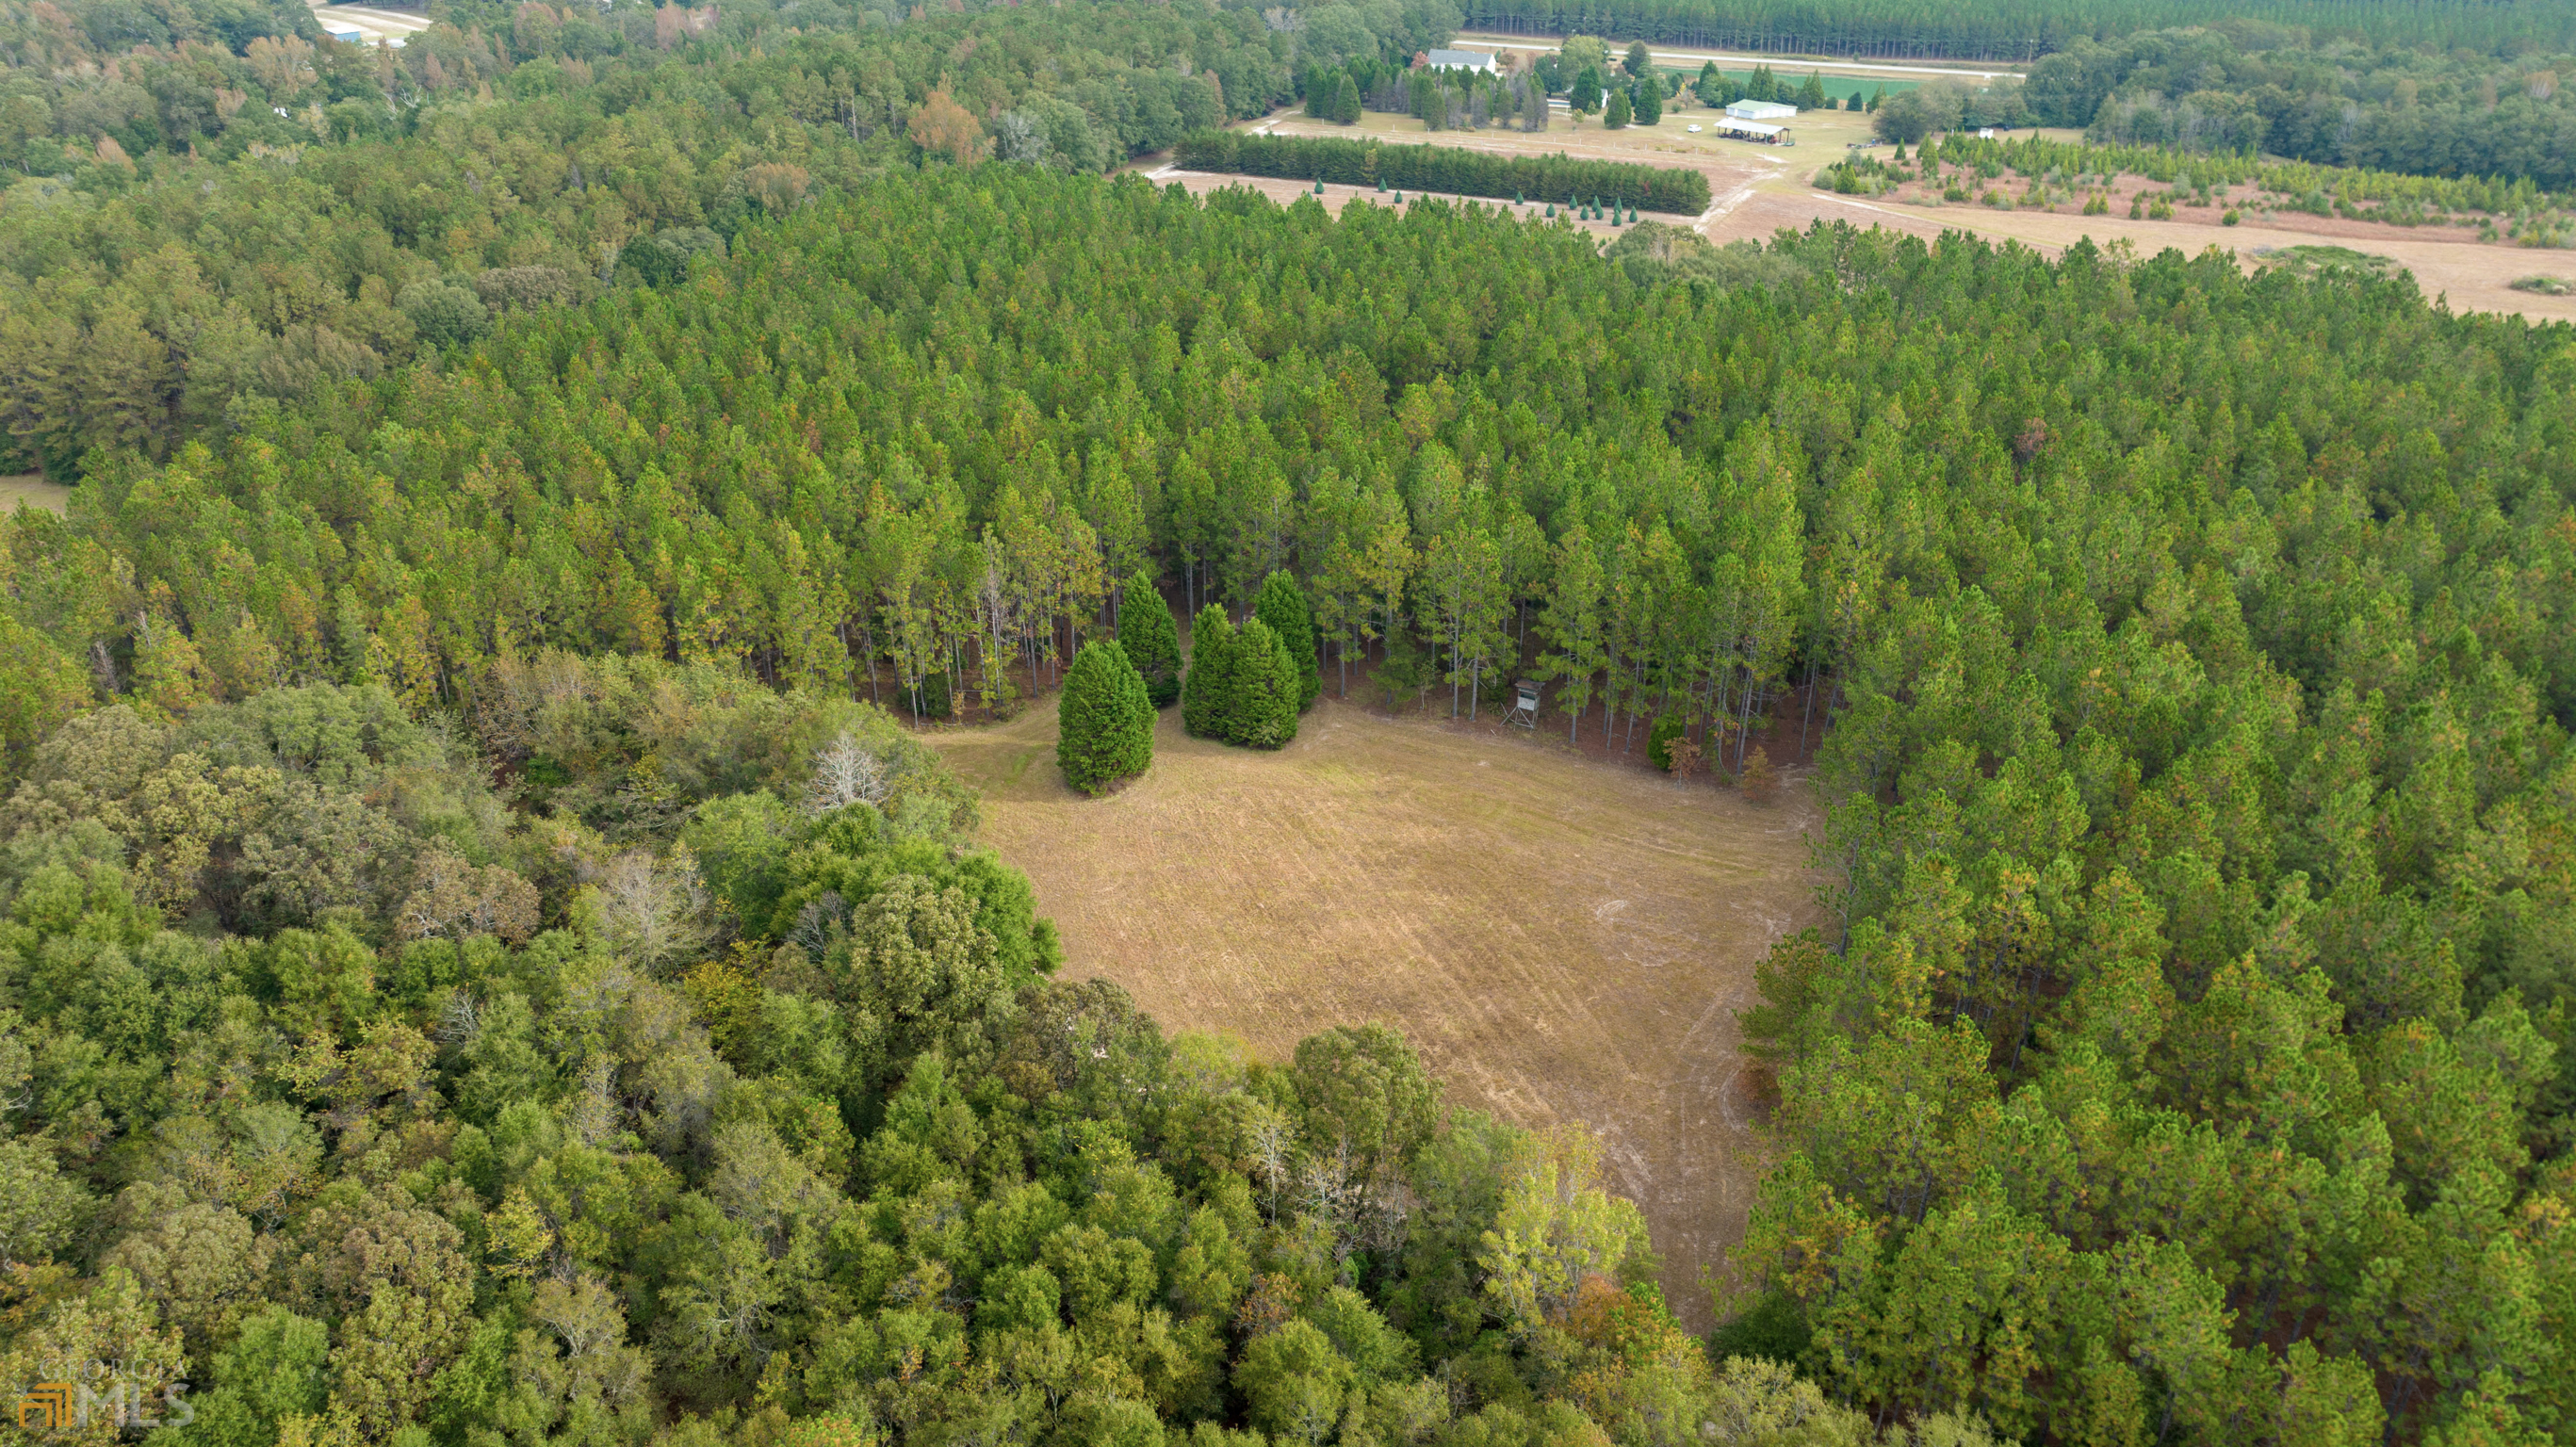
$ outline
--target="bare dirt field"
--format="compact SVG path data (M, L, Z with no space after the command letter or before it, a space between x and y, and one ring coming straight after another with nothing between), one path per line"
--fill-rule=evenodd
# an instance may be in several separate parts
M1286 750L1263 754L1188 738L1166 709L1150 773L1110 797L1088 800L1065 787L1054 762L1055 709L1045 700L1009 724L936 733L930 740L985 795L985 840L1033 879L1040 907L1062 930L1071 977L1115 980L1168 1028L1234 1031L1268 1059L1286 1059L1299 1039L1333 1024L1379 1020L1403 1030L1457 1101L1530 1125L1579 1120L1602 1134L1620 1186L1646 1210L1674 1309L1697 1329L1712 1323L1700 1272L1741 1236L1758 1167L1761 1078L1740 1055L1733 1012L1754 1000L1753 970L1775 938L1815 921L1804 836L1819 820L1795 776L1764 804L1706 784L1677 785L1636 765L1584 757L1556 734L1472 730L1374 713L1326 693Z
M1430 132L1412 117L1372 112L1350 127L1285 112L1251 125L1281 135L1374 136L1385 141L1428 142L1496 151L1567 155L1700 169L1709 179L1714 204L1698 218L1654 217L1687 222L1713 242L1769 238L1781 229L1803 230L1819 218L1880 226L1928 238L1961 229L1997 242L2014 241L2051 255L2087 237L2103 244L2125 239L2143 256L2174 248L2194 255L2213 247L2230 252L2248 269L2264 264L2260 252L2323 242L2385 257L2412 273L2425 295L2445 298L2453 310L2516 313L2537 321L2576 320L2576 295L2550 296L2513 291L2510 281L2538 273L2576 279L2576 253L2480 242L2470 228L2411 227L2285 212L2251 215L2235 228L2221 225L2222 207L2179 209L2171 221L2128 220L2127 201L2142 183L2124 177L2111 215L2083 217L2072 204L2059 211L2007 210L1981 205L1833 195L1812 186L1813 174L1843 156L1849 143L1870 139L1868 115L1847 111L1810 112L1792 122L1795 146L1782 147L1688 133L1687 125L1707 122L1713 113L1688 103L1667 112L1659 126L1613 130L1557 112L1544 133L1498 129ZM1153 174L1203 190L1229 184L1251 184L1283 203L1312 192L1313 184L1206 175L1164 168ZM1321 199L1333 210L1356 199L1391 205L1392 197L1329 185ZM1608 238L1617 230L1605 222L1580 223ZM1541 217L1543 207L1526 206L1521 213Z
M70 488L45 480L40 473L14 475L0 475L0 517L13 513L22 502L30 507L48 510L61 514L67 510Z

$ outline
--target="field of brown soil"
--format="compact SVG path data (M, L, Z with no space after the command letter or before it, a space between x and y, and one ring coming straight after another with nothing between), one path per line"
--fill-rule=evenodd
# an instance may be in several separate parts
M951 764L985 792L985 839L1032 878L1040 907L1063 931L1071 977L1115 980L1168 1028L1234 1031L1268 1059L1286 1059L1300 1038L1337 1023L1385 1021L1413 1040L1455 1101L1531 1125L1581 1120L1602 1134L1620 1186L1646 1209L1674 1309L1698 1328L1712 1315L1700 1272L1741 1236L1757 1168L1759 1079L1739 1054L1733 1011L1753 1001L1753 969L1776 937L1814 921L1804 833L1818 823L1803 787L1792 782L1767 802L1575 753L1558 734L1472 732L1373 713L1326 696L1286 750L1264 754L1187 738L1165 710L1150 773L1112 796L1088 800L1065 787L1054 762L1055 710L1043 702L1008 724L931 735Z
M2576 320L2576 294L2556 297L2513 291L2508 283L2539 272L2576 280L2576 253L2479 242L2473 229L2405 226L2278 212L2225 228L2218 207L2180 210L2168 221L2128 220L2127 200L2143 183L2124 177L2111 215L2005 210L1977 204L1937 204L1833 195L1812 186L1813 174L1843 156L1850 142L1869 140L1869 116L1851 111L1809 112L1792 122L1796 146L1782 147L1689 134L1687 125L1708 122L1711 112L1685 103L1655 126L1606 131L1597 118L1577 123L1559 111L1545 133L1489 130L1429 132L1414 118L1373 112L1350 128L1287 112L1252 125L1282 135L1373 135L1382 139L1692 167L1708 175L1714 204L1691 224L1713 242L1769 238L1782 228L1802 230L1819 218L1880 226L1929 238L1962 229L1995 241L2015 241L2050 254L2087 237L2103 243L2126 239L2143 256L2174 248L2195 255L2212 247L2232 252L2248 269L2263 264L2259 251L2326 243L2386 257L2413 274L2425 295L2446 298L2452 310L2518 313L2536 320ZM1154 174L1203 190L1227 184L1252 184L1285 204L1313 184L1200 175L1165 168ZM1354 199L1389 205L1391 198L1345 187L1328 187L1322 200L1334 210ZM1583 223L1606 238L1616 232L1607 222Z
M41 474L30 473L15 475L0 475L0 517L16 511L21 502L31 507L49 510L59 514L66 510L70 493L69 488L45 480Z

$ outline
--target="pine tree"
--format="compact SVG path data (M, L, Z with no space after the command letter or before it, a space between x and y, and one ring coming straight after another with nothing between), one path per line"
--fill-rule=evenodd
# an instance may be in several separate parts
M1184 727L1194 736L1223 737L1223 723L1228 714L1234 685L1236 631L1220 606L1211 603L1201 610L1194 625L1187 671L1183 681L1182 702Z
M1645 77L1651 68L1651 52L1642 40L1632 42L1625 52L1624 64L1630 77Z
M1557 699L1569 716L1569 738L1576 738L1582 715L1593 696L1594 680L1603 665L1601 615L1604 586L1603 570L1584 524L1577 522L1560 542L1541 635L1550 647L1540 661L1545 675L1563 680Z
M1629 124L1633 114L1633 109L1627 90L1623 87L1611 90L1603 122L1605 128L1613 130L1624 128Z
M1803 110L1822 110L1828 108L1830 103L1823 86L1820 71L1810 75L1797 93L1796 102Z
M1168 706L1180 696L1182 688L1181 658L1175 621L1149 574L1140 569L1125 585L1115 637L1143 679L1151 706L1157 709Z
M1331 108L1331 120L1345 124L1356 123L1362 116L1362 103L1357 84L1346 70L1341 73L1334 95Z
M1664 91L1659 77L1649 76L1641 79L1635 90L1634 122L1641 126L1652 126L1660 123L1664 107Z
M1303 591L1292 576L1283 569L1271 572L1262 584L1256 603L1255 616L1278 634L1292 664L1292 675L1298 683L1297 708L1300 712L1311 706L1320 692L1321 685L1313 615Z
M1262 618L1249 618L1231 644L1232 681L1223 737L1230 743L1257 748L1278 748L1295 738L1301 691L1288 644Z
M1084 645L1076 657L1060 694L1058 760L1069 784L1095 795L1115 781L1141 774L1150 765L1155 715L1144 680L1117 642L1097 639Z

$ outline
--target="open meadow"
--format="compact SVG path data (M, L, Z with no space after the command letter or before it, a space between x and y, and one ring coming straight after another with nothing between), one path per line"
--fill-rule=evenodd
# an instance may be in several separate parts
M1658 125L1613 131L1557 110L1544 133L1504 129L1429 131L1413 116L1372 112L1350 127L1286 111L1249 125L1282 136L1339 136L1408 144L1435 143L1503 153L1548 154L1697 169L1708 177L1713 204L1697 218L1652 217L1689 225L1714 243L1767 238L1784 228L1802 230L1820 219L1883 226L1930 239L1952 230L2022 244L2052 256L2088 236L2101 244L2125 240L2146 256L2170 248L2194 255L2214 246L2234 253L2248 269L2265 264L2266 255L2302 246L2333 245L2380 257L2412 273L2426 297L2445 297L2453 310L2517 313L2539 320L2576 320L2576 292L2554 296L2513 290L2512 281L2538 273L2576 280L2576 253L2482 241L2468 228L2415 227L2281 211L2224 227L2220 208L2182 208L2170 220L2129 220L2125 204L2143 182L2124 177L2111 215L2083 216L2071 205L2055 211L1836 195L1812 185L1814 175L1872 137L1867 114L1842 110L1804 113L1792 123L1793 146L1777 146L1688 132L1714 113L1689 101L1687 89ZM1201 191L1228 184L1252 185L1284 203L1313 192L1312 182L1213 176L1165 167L1153 174ZM1392 205L1393 198L1351 187L1327 186L1321 200L1334 209L1354 199ZM1619 229L1604 221L1576 223L1609 237Z
M0 475L0 517L15 512L22 503L28 507L49 510L59 514L66 510L70 493L69 487L48 481L39 473Z
M1580 1120L1603 1135L1619 1186L1643 1205L1662 1256L1667 1299L1694 1328L1711 1324L1700 1272L1741 1235L1757 1172L1759 1080L1740 1053L1733 1011L1754 1001L1753 971L1774 939L1814 921L1804 835L1816 822L1805 788L1792 783L1761 805L1703 783L1680 787L1640 767L1580 758L1555 735L1499 737L1375 714L1326 695L1285 750L1264 754L1186 737L1174 708L1161 716L1152 771L1113 795L1089 800L1064 786L1054 758L1055 709L1044 701L1009 724L931 735L954 768L984 791L985 840L1033 879L1039 906L1063 932L1067 977L1113 979L1168 1028L1236 1032L1265 1059L1285 1059L1302 1037L1341 1022L1384 1021L1412 1039L1455 1100L1530 1125Z

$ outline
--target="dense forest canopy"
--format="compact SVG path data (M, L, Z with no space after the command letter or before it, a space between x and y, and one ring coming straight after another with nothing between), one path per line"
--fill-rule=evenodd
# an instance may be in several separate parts
M1269 1066L1225 1038L1167 1038L1112 986L1049 980L1058 952L1021 876L971 847L974 807L928 751L868 704L788 693L716 668L549 653L497 670L469 725L416 719L381 685L292 684L172 719L123 703L75 719L38 750L0 814L0 1269L0 1376L80 1394L12 1440L112 1442L150 1418L177 1444L823 1444L1029 1440L1250 1447L1269 1441L1604 1444L1674 1410L1813 1422L1835 1443L1873 1440L1866 1421L1774 1363L1711 1365L1662 1309L1636 1209L1600 1191L1598 1147L1447 1111L1407 1046L1378 1026L1326 1032ZM1943 1447L1979 1447L1982 1432L1948 1423Z
M303 6L234 0L29 0L0 6L0 169L0 276L0 467L74 476L91 447L132 448L160 458L188 438L235 427L234 410L302 399L479 336L502 314L578 300L624 282L668 283L744 226L929 155L1097 171L1172 146L1189 132L1290 102L1303 75L1351 76L1351 105L1404 103L1403 65L1468 19L1444 0L1256 8L1192 0L927 11L829 4L568 8L441 1L437 23L398 51L328 42ZM2272 148L2306 159L2563 187L2576 145L2550 14L2520 2L2468 6L2355 4L2184 33L2134 31L2194 16L2117 10L2004 45L2049 51L2028 88L1996 103L2139 148ZM1525 84L1441 100L1431 124L1538 121L1544 102ZM1586 13L1577 28L1691 41L1651 14ZM2305 191L2386 190L2369 176L2325 176ZM1981 6L1962 22L2007 24L2016 12ZM2418 24L2445 26L2441 49L2426 48Z
M2576 183L2576 84L2576 56L2564 47L2500 56L2453 48L2317 44L2268 26L2137 33L2104 43L2079 38L2032 66L2023 95L2039 125L2088 127L2094 141L2172 145L2186 150L2276 154L2296 160L2438 176L2491 176L2526 179L2560 191Z
M742 674L836 700L943 672L996 700L1104 628L1107 582L1142 566L1240 613L1275 569L1299 574L1333 650L1423 649L1454 675L1531 658L1576 732L1708 719L1725 768L1792 681L1820 680L1833 927L1780 948L1748 1025L1782 1072L1781 1155L1731 1269L1719 1350L1791 1359L1834 1399L1892 1423L1972 1411L2013 1437L2063 1441L2542 1441L2576 1424L2576 1251L2567 1014L2576 985L2576 342L2564 328L2434 310L2404 280L2243 274L2227 259L2031 253L1825 228L1757 251L1669 239L1603 260L1583 234L1464 204L1326 211L1018 166L904 172L743 229L676 279L510 316L471 347L239 413L235 435L156 462L101 454L64 520L24 513L0 531L19 923L11 970L30 1083L16 1160L61 1208L24 1238L60 1263L44 1322L145 1321L228 1383L314 1360L334 1392L276 1405L462 1441L528 1381L535 1414L836 1413L895 1437L949 1441L978 1382L1047 1434L1102 1420L1375 1442L1595 1430L1655 1444L1747 1387L1660 1324L1628 1216L1529 1156L1426 1114L1374 1158L1306 1078L1206 1058L1138 1095L1069 1064L1044 1084L1007 1063L1069 1026L1161 1036L1039 974L1052 950L1016 879L964 851L971 817L926 768L910 795L819 818L797 772L840 735L910 758L864 704L712 765L751 724L691 722ZM483 1263L436 1320L438 1372L369 1397L368 1266L327 1256L348 1232L411 1232ZM344 768L357 802L337 804L301 746L229 744L280 686L451 725ZM142 1221L108 1200L192 1205L237 1250L215 1305L140 1267ZM1539 1288L1483 1243L1526 1188L1562 1205ZM971 975L974 1009L932 1009L878 949ZM1296 1067L1398 1088L1401 1047L1347 1039L1377 1065ZM519 823L458 774L459 749L502 768ZM1291 1123L1272 1175L1254 1104ZM656 1083L663 1057L706 1060L697 1087ZM1397 1230L1359 1181L1421 1201ZM158 963L63 974L104 949ZM1401 1397L1442 1362L1442 1406Z
M429 30L398 51L254 35L240 49L176 9L151 43L102 43L53 4L3 8L0 161L21 177L0 198L0 362L0 407L15 451L0 471L37 465L68 478L90 446L134 447L159 455L263 398L290 401L480 334L494 315L588 296L620 280L668 280L747 222L929 153L1097 171L1233 116L1257 115L1292 96L1294 56L1407 55L1455 21L1439 4L1320 7L1292 34L1247 9L1176 5L1082 4L937 16L890 27L816 5L796 9L794 30L768 10L697 10L629 8L567 19L541 4Z
M1098 173L1291 99L1305 75L1393 94L1411 53L1469 23L1735 46L2042 58L2013 100L2097 144L1942 142L1930 165L2040 179L2142 156L2200 184L2307 185L2321 207L2522 206L2567 183L2566 6L2360 0L2185 3L1454 11L1448 4L578 7L459 0L401 51L322 42L302 6L207 0L0 3L0 377L11 457L77 485L68 512L0 518L0 1377L148 1396L192 1383L173 1444L825 1443L1245 1447L1682 1447L1686 1443L2576 1443L2576 334L2427 305L2407 281L2076 246L2063 257L1833 228L1723 249L1651 222L1614 244L1469 201L1327 210ZM1596 1145L1450 1110L1404 1041L1354 1022L1267 1063L1225 1039L1167 1035L1110 987L1056 978L1061 948L1026 880L976 844L978 804L904 723L1050 687L1119 617L1167 699L1183 661L1131 600L1159 588L1214 634L1295 578L1331 688L1359 661L1465 692L1530 675L1577 738L1698 739L1731 776L1775 717L1818 736L1828 927L1782 942L1743 1024L1779 1076L1778 1150L1703 1344L1675 1324L1636 1210L1603 1189ZM1202 140L1279 171L1395 158L1447 192L1528 179L1453 151ZM2228 152L2379 165L2367 186ZM1580 162L1608 201L1670 180Z
M2540 229L2563 225L2568 196L2545 192L2527 179L2509 182L2498 178L2443 178L2268 160L2227 152L2192 152L2167 146L2058 141L2037 135L1982 137L1954 132L1908 138L1899 132L1900 144L1919 144L1913 160L1929 168L1945 165L1988 182L2009 175L2046 184L2106 184L2121 176L2139 177L2196 194L2224 194L2236 187L2251 186L2257 198L2318 215L2336 214L2406 226L2433 224L2513 226L2517 217ZM1907 171L1907 162L1863 151L1837 162L1835 168L1893 176Z
M2576 15L2548 0L1763 0L1726 4L1693 0L1466 0L1465 23L1469 28L1535 36L1591 34L1672 44L1804 55L2030 61L2087 38L2107 41L2142 30L2251 21L2269 27L2292 27L2323 39L2511 54L2534 49L2565 50L2576 45Z
M1188 136L1174 154L1182 165L1209 172L1323 181L1339 184L1554 203L1614 201L1682 215L1695 215L1707 208L1711 193L1705 173L1696 169L1536 156L1511 157L1428 144L1393 145L1329 138L1280 137L1219 131Z

